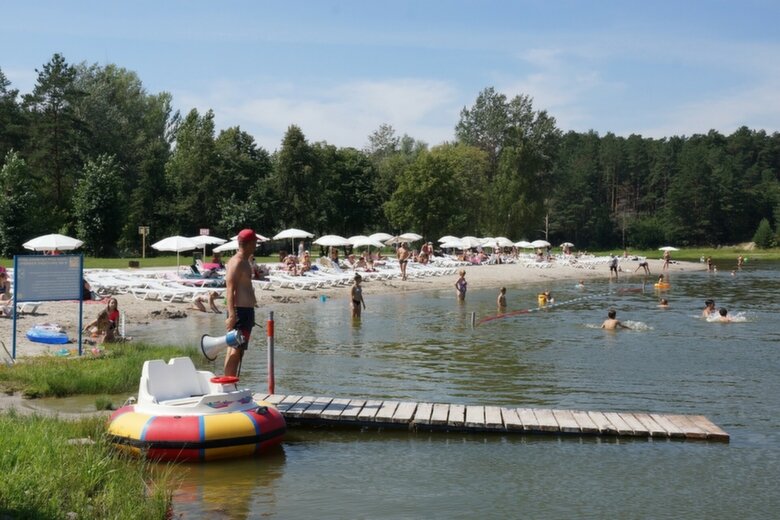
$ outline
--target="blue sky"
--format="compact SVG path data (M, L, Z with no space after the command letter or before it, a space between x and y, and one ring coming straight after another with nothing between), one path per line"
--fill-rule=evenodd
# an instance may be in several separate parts
M289 124L299 125L310 142L325 141L338 146L365 147L368 135L385 122L404 133L433 145L452 139L461 108L472 105L481 89L492 86L509 97L526 93L534 99L534 108L548 110L562 130L610 132L626 136L635 133L650 137L704 133L712 129L728 134L743 125L772 133L780 130L780 2L766 0L720 1L465 1L297 1L131 1L6 1L0 10L0 68L22 94L33 90L38 70L58 51L71 63L113 63L136 72L150 94L168 90L181 111L214 109L218 129L238 125L271 152L278 147Z

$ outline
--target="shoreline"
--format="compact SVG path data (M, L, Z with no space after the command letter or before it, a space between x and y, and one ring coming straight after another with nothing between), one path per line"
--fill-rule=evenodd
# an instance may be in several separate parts
M20 313L17 322L17 362L25 357L52 355L62 348L70 350L77 349L79 310L78 302L43 302L35 314ZM560 280L589 280L609 278L609 269L606 263L591 269L578 269L568 266L554 264L546 268L525 267L522 263L509 264L464 266L470 290L493 288L497 292L500 287L523 283L541 283ZM117 294L119 310L125 314L126 321L136 328L157 320L166 319L164 311L175 313L185 312L186 317L180 319L188 320L202 312L190 309L191 302L164 302L157 300L141 300L130 294ZM457 274L430 276L402 281L398 279L363 281L363 291L366 296L399 293L416 293L432 290L453 289ZM290 288L256 289L259 308L277 304L297 305L325 295L332 299L348 299L350 285L341 285L336 287L326 287L313 290L298 290ZM663 260L648 260L651 275L644 275L642 271L633 272L638 265L638 261L622 260L626 270L620 273L619 279L628 279L633 281L654 280L659 274L701 271L706 270L706 265L692 262L677 262L672 264L668 270L662 271ZM42 323L55 323L65 328L72 342L62 345L51 345L32 342L26 338L25 333L31 326ZM0 339L8 351L12 351L12 318L0 318ZM83 306L83 323L91 322L104 305L100 302L85 302ZM0 357L6 358L6 353L0 350ZM163 314L157 318L153 313Z

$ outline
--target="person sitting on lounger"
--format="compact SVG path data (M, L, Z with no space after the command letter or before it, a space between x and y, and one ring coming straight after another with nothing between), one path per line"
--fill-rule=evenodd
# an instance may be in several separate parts
M11 287L7 272L4 268L0 266L1 271L0 272L0 316L12 316L12 302Z

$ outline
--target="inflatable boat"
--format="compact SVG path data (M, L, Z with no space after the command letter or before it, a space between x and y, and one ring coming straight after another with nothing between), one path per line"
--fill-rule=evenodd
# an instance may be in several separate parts
M177 357L166 363L162 360L151 360L144 363L136 402L123 406L111 415L108 426L109 437L116 446L135 455L155 460L176 461L201 461L258 455L281 441L286 429L285 419L272 404L254 400L249 389L238 390L238 377L215 377L212 372L197 370L189 357Z
M49 323L35 325L27 331L26 336L30 341L48 344L65 344L69 342L69 338L63 328L58 325Z

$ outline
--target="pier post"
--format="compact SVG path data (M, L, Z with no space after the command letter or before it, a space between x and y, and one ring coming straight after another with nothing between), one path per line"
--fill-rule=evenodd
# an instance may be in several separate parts
M267 354L268 376L268 394L274 394L275 387L274 370L274 324L273 311L270 311L266 329L267 335Z
M471 315L471 328L474 329L476 324L476 312L472 312Z

